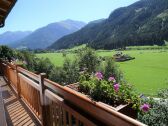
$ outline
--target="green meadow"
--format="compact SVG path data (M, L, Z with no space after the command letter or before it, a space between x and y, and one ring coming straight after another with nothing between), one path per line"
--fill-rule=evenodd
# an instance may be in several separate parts
M168 88L168 50L131 50L127 51L121 51L125 54L128 54L136 59L129 61L117 63L120 67L128 83L132 84L138 92L143 94L152 96L156 95L157 91L160 89ZM62 53L44 53L42 54L37 54L37 57L42 58L49 58L53 64L54 63L57 66L62 66L63 63L65 58L64 58ZM100 50L96 53L100 56L111 56L111 57L117 52L115 51L108 51ZM68 57L70 59L75 59L76 55L71 53L67 53L66 57Z

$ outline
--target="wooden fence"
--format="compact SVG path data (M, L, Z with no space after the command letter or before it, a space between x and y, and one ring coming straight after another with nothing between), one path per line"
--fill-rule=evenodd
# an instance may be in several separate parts
M62 86L45 78L44 72L38 75L26 70L19 66L15 65L2 61L0 61L0 69L7 81L17 93L18 97L22 99L26 105L27 105L43 126L142 126L146 125L116 111L91 100L86 96L67 87Z

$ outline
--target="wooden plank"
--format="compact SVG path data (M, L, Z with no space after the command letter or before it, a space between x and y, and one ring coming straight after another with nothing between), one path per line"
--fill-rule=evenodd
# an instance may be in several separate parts
M49 98L51 100L61 105L64 100L64 99L60 97L54 93L49 90L46 89L45 92L45 96Z
M2 90L0 85L0 126L7 126L5 113L3 100L2 95Z
M11 7L10 6L11 3L6 0L0 0L1 5L0 6L2 9L7 10Z

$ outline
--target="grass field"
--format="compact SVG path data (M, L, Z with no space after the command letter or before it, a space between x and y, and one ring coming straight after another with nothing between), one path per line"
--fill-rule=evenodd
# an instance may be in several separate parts
M131 56L135 57L135 60L119 63L118 64L123 72L127 81L135 86L135 89L140 93L142 93L148 95L152 95L152 96L156 95L156 94L159 89L168 88L168 49L167 51L159 50L130 50L128 51L123 51L124 54L128 54ZM63 64L64 60L62 53L46 53L44 54L37 54L38 57L48 57L56 66L60 66ZM100 56L111 56L116 52L112 51L97 51L97 54ZM74 54L67 54L67 57L71 59L74 59L76 55Z

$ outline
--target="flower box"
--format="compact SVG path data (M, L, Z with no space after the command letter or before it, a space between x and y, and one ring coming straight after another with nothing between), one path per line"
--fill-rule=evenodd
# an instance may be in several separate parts
M122 113L123 114L124 114L132 118L136 119L137 117L137 113L138 111L132 108L132 104L120 104L116 106L117 105L114 106L104 103L100 101L94 101L95 103L100 105L114 110ZM71 84L64 86L67 87L74 90L74 91L78 91L77 92L82 94L86 96L88 98L92 99L90 96L85 94L86 93L80 92L79 87L79 83L73 83L75 84Z

